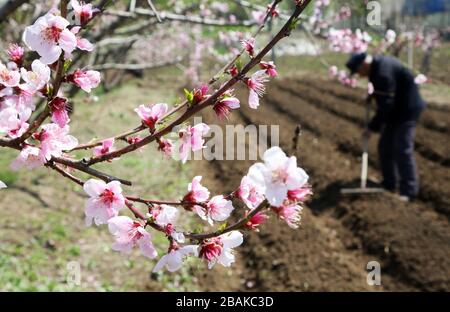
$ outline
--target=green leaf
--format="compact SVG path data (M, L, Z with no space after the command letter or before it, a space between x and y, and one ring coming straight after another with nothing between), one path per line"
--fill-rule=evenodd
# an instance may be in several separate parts
M68 59L69 60L65 60L63 68L64 72L68 72L67 71L69 68L72 62L72 61Z
M242 62L241 58L238 58L235 63L235 65L238 70L239 73L242 69Z
M294 30L297 26L300 19L298 18L294 18L291 22L289 26L289 29L290 31Z
M227 225L227 222L223 222L225 223L222 223L218 229L218 231L222 232L226 229Z
M184 91L186 98L188 101L188 102L192 104L194 98L194 94L193 92L186 89L184 89Z

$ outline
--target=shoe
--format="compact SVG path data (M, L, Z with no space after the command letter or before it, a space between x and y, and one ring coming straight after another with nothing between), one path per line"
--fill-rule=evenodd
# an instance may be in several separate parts
M398 195L398 199L403 202L411 202L411 198L409 196L403 195Z

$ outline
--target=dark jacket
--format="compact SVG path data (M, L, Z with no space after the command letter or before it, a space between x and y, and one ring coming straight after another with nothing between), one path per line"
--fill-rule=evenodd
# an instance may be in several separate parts
M426 105L419 92L418 86L414 81L414 75L402 63L393 57L385 56L376 56L373 60L369 79L374 87L377 104L377 112L369 124L369 129L373 131L379 131L384 124L395 124L400 122L417 120Z

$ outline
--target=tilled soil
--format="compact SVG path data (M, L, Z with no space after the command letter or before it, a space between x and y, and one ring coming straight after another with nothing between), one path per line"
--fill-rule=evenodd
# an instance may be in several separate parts
M449 149L448 145L450 113L447 109L429 105L418 126L416 141L416 154L421 182L421 189L418 200L412 203L402 203L391 193L343 197L338 191L343 187L356 187L358 182L361 147L361 129L364 113L364 90L345 88L331 81L319 80L315 81L288 79L271 83L258 111L249 109L244 103L239 111L233 114L229 124L269 124L280 125L280 146L289 153L297 156L299 163L309 174L315 193L312 200L304 210L302 225L298 230L292 230L274 217L263 227L260 233L247 235L245 245L240 248L243 264L238 265L239 283L226 288L230 290L312 290L377 291L418 290L437 291L450 289L450 200ZM205 183L215 192L231 191L239 185L240 179L252 163L251 161L219 161L201 162L202 169L208 168L210 173L205 178ZM366 264L374 260L381 264L381 286L368 286ZM379 180L376 152L377 138L372 138L370 144L370 179ZM291 143L298 124L302 130L297 148ZM215 283L205 289L220 290L220 284ZM208 122L215 118L210 114L204 114ZM246 91L240 92L242 100L246 95Z

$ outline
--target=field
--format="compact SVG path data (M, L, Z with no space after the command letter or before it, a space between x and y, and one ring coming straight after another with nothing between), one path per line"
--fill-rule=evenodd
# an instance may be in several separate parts
M230 124L280 124L280 147L297 155L300 164L310 173L315 195L303 215L303 225L295 232L273 218L259 235L250 235L243 251L245 264L239 268L240 289L265 291L272 290L309 291L326 290L353 290L374 291L415 290L440 291L450 289L450 229L448 221L450 216L449 137L450 112L447 108L431 103L423 115L417 130L416 153L421 183L421 189L417 202L405 204L399 201L391 194L385 194L345 197L339 194L340 188L358 185L362 120L364 115L363 98L365 93L364 89L350 89L328 80L306 77L286 79L271 83L268 92L258 110L252 110L245 106L231 118ZM214 161L203 164L212 171L208 180L215 184L217 189L233 190L251 163L244 161ZM366 283L366 264L373 259L381 264L382 287L370 286ZM375 181L379 180L376 148L377 140L374 136L370 142L370 178ZM302 130L297 149L293 150L292 142L297 124Z
M0 198L0 290L62 291L85 290L113 291L146 290L256 290L345 291L450 290L450 202L449 147L450 107L445 105L449 95L446 85L434 83L424 87L424 96L430 103L422 117L417 131L416 152L422 188L418 200L411 204L402 203L391 194L343 197L339 193L339 188L357 185L361 149L360 144L365 89L350 89L326 79L326 71L319 68L313 57L282 57L278 62L282 78L268 83L268 91L257 111L247 108L247 91L237 88L243 107L232 114L228 124L280 125L280 145L286 151L297 156L300 164L310 175L315 194L303 213L302 226L297 230L291 230L273 216L259 234L247 234L245 243L238 251L238 260L231 271L220 268L205 271L199 260L188 264L180 274L150 274L154 262L139 256L137 251L127 258L111 250L112 238L105 227L85 229L83 218L83 209L86 196L78 186L60 182L61 178L46 169L12 172L7 168L15 153L0 151L0 179L9 185ZM139 104L158 101L179 102L185 82L175 67L159 72L149 72L147 80L127 80L124 84L108 93L98 92L99 102L88 101L83 97L77 97L71 127L73 133L82 143L93 137L104 137L127 129L135 125L137 118L132 110ZM203 174L205 183L215 194L233 190L253 161L192 161L183 166L176 162L167 163L152 146L103 167L113 174L138 182L134 191L159 198L177 198L185 192L188 181L195 175ZM368 261L381 262L381 286L369 286L366 281ZM67 284L67 263L77 260L82 270L82 285L71 286ZM370 179L379 180L376 148L377 136L370 141ZM155 241L160 253L167 248L163 236L156 236ZM292 142L298 124L302 128L297 147L293 149ZM218 123L211 111L202 115L207 122ZM335 55L330 61L337 64L344 62L343 56ZM192 219L186 218L187 227ZM97 120L109 120L101 124Z

